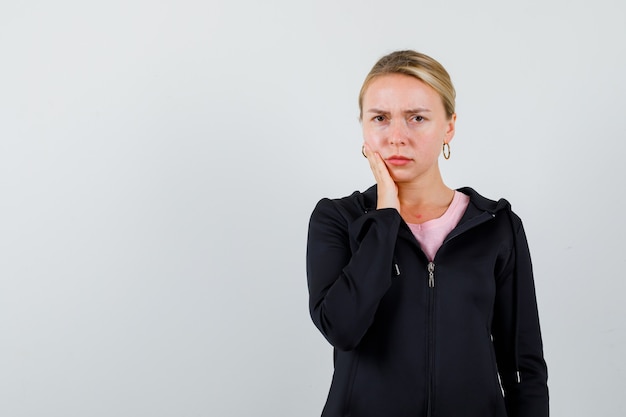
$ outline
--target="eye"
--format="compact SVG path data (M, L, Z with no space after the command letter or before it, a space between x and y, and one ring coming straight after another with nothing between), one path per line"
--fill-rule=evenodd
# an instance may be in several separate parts
M423 122L425 120L423 116L419 115L415 115L412 117L412 121L413 120L417 122Z
M374 116L372 120L376 122L383 122L385 119L386 118L382 115L376 115L378 116Z

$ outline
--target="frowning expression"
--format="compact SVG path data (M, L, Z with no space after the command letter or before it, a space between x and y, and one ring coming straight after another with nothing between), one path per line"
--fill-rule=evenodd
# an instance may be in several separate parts
M363 97L363 107L362 124L364 140L372 150L380 154L395 182L412 182L428 174L438 173L438 159L444 142L449 142L454 135L456 115L450 117L446 114L441 97L434 89L415 77L401 74L389 74L374 78L367 88Z

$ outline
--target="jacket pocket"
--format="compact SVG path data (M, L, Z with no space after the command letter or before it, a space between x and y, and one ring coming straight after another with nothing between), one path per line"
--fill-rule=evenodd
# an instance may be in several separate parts
M487 329L488 337L488 342L490 354L491 362L491 367L493 386L493 415L496 416L506 415L504 404L504 394L497 365L495 350L490 332Z
M491 370L493 378L494 387L495 391L502 393L502 387L500 382L499 375L493 342L492 341L490 336L488 342L490 354L491 362Z

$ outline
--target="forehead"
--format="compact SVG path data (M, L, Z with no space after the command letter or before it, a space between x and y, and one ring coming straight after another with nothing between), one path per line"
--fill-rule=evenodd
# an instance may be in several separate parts
M435 110L439 109L444 110L441 98L437 92L431 87L422 81L412 76L401 74L389 74L375 77L364 92L363 101L364 112L371 107L387 109L402 108L406 107L411 108L423 107Z

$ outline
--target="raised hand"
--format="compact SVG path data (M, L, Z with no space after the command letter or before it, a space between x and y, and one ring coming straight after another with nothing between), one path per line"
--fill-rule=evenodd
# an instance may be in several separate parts
M372 151L370 147L365 143L363 147L363 152L367 159L374 176L377 183L378 200L377 201L377 209L388 208L394 208L400 213L400 203L398 197L398 189L396 184L391 176L383 159L379 153Z

